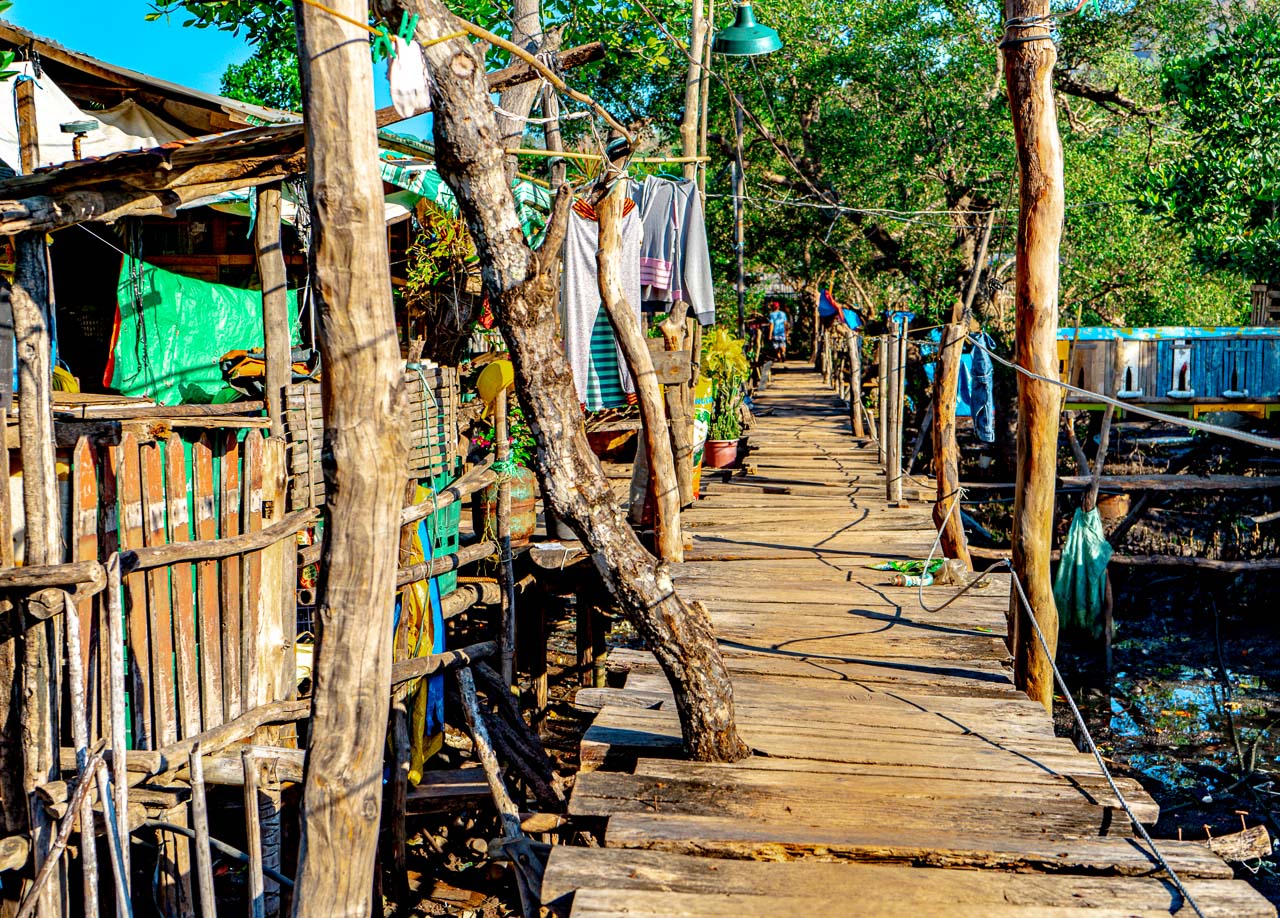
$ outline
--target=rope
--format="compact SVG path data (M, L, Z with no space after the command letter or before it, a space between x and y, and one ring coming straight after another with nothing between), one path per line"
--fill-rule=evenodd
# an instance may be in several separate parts
M995 361L1031 379L1054 385L1093 401L1098 401L1132 413L1166 423L1245 442L1266 449L1280 449L1280 440L1167 414L1139 406L1032 372L996 354L973 335L969 335L970 343L984 351Z
M923 611L934 612L944 609L983 581L987 575L1004 566L1010 571L1022 606L1025 610L1046 658L1051 666L1056 684L1067 702L1077 726L1111 790L1121 805L1135 830L1149 847L1153 856L1167 874L1184 900L1200 918L1205 918L1204 913L1185 887L1156 844L1134 813L1131 806L1116 784L1095 743L1067 685L1057 665L1046 638L1026 596L1019 577L1008 559L1001 559L990 566L939 606L930 608L923 600L923 583L918 585L918 602ZM942 532L964 495L965 489L959 488L950 509L939 528L925 566L927 570L940 543Z

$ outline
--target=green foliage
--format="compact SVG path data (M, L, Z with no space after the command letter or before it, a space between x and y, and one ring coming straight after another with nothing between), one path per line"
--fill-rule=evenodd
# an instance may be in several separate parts
M463 221L425 200L417 212L421 222L421 232L408 250L407 282L403 290L411 303L427 299L440 282L457 274L460 270L464 272L476 259L475 247Z
M511 451L510 456L520 466L531 468L537 453L537 444L531 428L526 420L520 407L512 401L508 416L508 439ZM472 439L472 445L485 450L492 450L495 444L495 430L493 424L489 423L480 429Z
M1280 12L1262 12L1234 25L1209 49L1168 62L1163 75L1164 96L1180 113L1187 143L1178 157L1156 166L1149 177L1138 185L1147 211L1160 215L1189 234L1195 260L1206 268L1229 270L1263 282L1280 279Z
M751 370L745 355L745 343L722 328L716 328L705 336L701 357L701 370L714 384L714 401L709 435L711 439L722 440L736 439L741 436L741 409L744 393L744 386Z
M292 44L286 47L265 44L256 47L251 57L243 63L229 65L221 77L221 93L227 97L252 104L285 111L300 111L302 106L301 90L296 51Z

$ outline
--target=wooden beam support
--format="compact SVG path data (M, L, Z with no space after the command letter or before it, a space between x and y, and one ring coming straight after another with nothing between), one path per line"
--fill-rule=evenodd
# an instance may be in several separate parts
M367 37L362 30L310 5L297 3L296 14L307 145L308 187L314 233L313 296L319 322L326 449L333 457L325 473L329 498L314 671L315 693L303 799L294 915L361 918L370 912L381 805L383 749L390 702L391 644L386 627L370 627L370 616L388 616L394 601L406 449L404 432L407 401L392 302ZM347 18L362 22L369 12L366 0L329 0Z
M1063 162L1052 83L1056 52L1048 23L1050 0L1005 0L1005 19L1033 23L1006 31L1004 59L1007 90L1019 163L1020 210L1016 250L1016 360L1023 369L1056 380L1057 354L1059 251L1064 213ZM1048 645L1047 655L1034 632L1015 589L1010 602L1016 685L1051 711L1054 688L1051 661L1057 645L1058 617L1053 595L1050 563L1059 420L1061 397L1057 387L1019 374L1017 408L1018 475L1012 526L1013 567Z
M291 340L288 309L287 274L282 242L281 219L281 186L278 182L258 187L256 195L257 207L255 226L255 252L261 284L264 334L265 400L272 437L283 437L284 390L292 382Z

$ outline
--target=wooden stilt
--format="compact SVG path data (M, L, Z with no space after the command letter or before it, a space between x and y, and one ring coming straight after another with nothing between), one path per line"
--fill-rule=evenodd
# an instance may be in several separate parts
M30 566L56 563L62 560L60 508L55 467L51 385L52 308L50 304L44 234L26 232L16 237L16 266L11 296L18 355L19 391L19 437L23 476L24 524L24 563ZM24 632L22 693L25 699L21 714L24 757L24 786L29 795L37 785L56 779L58 738L56 653L53 623L44 622ZM53 829L42 807L31 797L30 814L35 865L39 870L52 849ZM61 878L44 886L37 909L42 918L52 918L58 909L64 886ZM27 124L23 112L34 120L34 98L29 109L24 108L24 95L35 90L30 80L18 80L20 124Z
M1057 54L1046 18L1050 12L1049 0L1006 0L1006 20L1032 23L1009 30L1010 44L1004 51L1006 82L1020 169L1020 210L1016 252L1016 360L1023 368L1052 380L1057 376L1057 352L1059 252L1064 210L1063 161L1051 81ZM1061 392L1054 385L1018 375L1017 425L1018 473L1011 536L1014 572L1022 584L1032 611L1049 644L1047 655L1029 624L1015 589L1011 605L1016 684L1051 710L1054 687L1050 660L1057 648L1058 618L1053 596L1050 563Z
M252 750L246 749L242 754L244 805L244 812L246 824L246 846L249 862L247 894L248 898L248 913L254 918L265 918L265 895L262 850L262 830L260 821L258 791L260 776L257 757Z
M191 792L191 819L195 833L195 853L201 918L216 918L217 912L209 837L209 818L203 769L202 751L198 742L190 752L189 765Z
M370 9L364 0L327 0L347 21L307 4L295 4L307 147L308 188L314 236L312 288L325 371L322 381L328 502L319 606L321 624L314 665L315 684L293 912L297 918L353 918L369 914L382 801L381 785L392 651L386 627L370 627L370 615L384 622L394 603L406 451L403 419L407 410L402 361L395 334L367 34L351 22L364 23Z
M499 579L503 596L500 612L501 673L509 686L515 683L514 659L516 642L516 621L514 575L510 533L511 489L509 473L502 473L499 478L497 516L497 536L499 548ZM494 426L495 434L495 462L503 466L510 461L510 452L508 422L508 390L498 392L495 402Z
M878 461L882 464L887 463L887 426L886 399L889 355L888 336L882 335L877 338L877 385L876 398L878 435L877 440L877 453Z

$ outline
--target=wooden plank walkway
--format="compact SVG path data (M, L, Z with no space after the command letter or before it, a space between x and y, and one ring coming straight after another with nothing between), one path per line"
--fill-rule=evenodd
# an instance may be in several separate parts
M760 399L749 469L725 481L713 474L686 522L695 544L676 577L683 596L707 604L733 678L740 730L757 754L735 765L710 765L679 760L679 726L665 678L647 653L614 651L631 668L623 689L582 689L579 702L602 706L582 743L583 767L571 796L571 814L606 819L604 848L554 847L546 870L543 901L575 916L977 916L1087 914L1091 916L1169 914L1184 905L1169 880L1160 877L1092 759L1055 734L1044 710L1013 687L1004 637L1010 584L1006 575L935 614L919 610L915 589L891 586L889 575L867 569L879 559L926 556L934 535L927 504L888 509L874 449L853 442L845 411L815 373L789 367ZM1165 841L1160 847L1206 915L1275 916L1275 909L1202 844ZM1143 820L1156 821L1158 807L1135 781L1118 783ZM949 593L926 590L934 604Z

